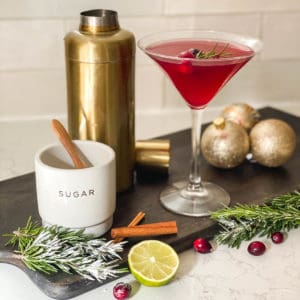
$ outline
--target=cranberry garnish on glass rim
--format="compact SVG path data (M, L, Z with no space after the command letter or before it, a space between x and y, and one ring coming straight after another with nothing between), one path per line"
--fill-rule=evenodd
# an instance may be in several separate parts
M184 52L179 53L178 57L183 58L194 58L196 57L192 54L194 53L192 53L188 50L186 51L182 51Z
M191 61L187 60L185 60L181 62L179 69L180 72L185 74L189 74L193 72L193 67Z
M197 54L201 51L195 48L190 48L189 50L183 51L180 53L179 53L178 57L183 58L196 58Z
M196 57L196 56L200 51L200 50L195 48L191 48L190 50L189 48L189 52L193 54L194 57Z

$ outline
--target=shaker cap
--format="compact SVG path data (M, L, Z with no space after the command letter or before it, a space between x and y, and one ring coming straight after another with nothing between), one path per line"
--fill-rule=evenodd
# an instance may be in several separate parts
M116 11L103 9L93 9L95 10L90 10L81 12L80 15L80 31L84 31L93 33L111 31L116 30L120 28L118 21L118 15Z
M97 10L92 10L81 12L80 17L80 23L79 30L74 30L66 34L65 39L65 51L67 60L88 63L110 63L130 59L135 56L135 42L134 35L128 31L120 28L118 20L118 15L116 11L101 9L95 9Z

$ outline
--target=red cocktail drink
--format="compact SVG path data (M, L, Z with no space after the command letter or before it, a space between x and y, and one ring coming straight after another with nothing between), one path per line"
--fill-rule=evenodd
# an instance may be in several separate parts
M178 214L196 217L211 215L209 214L230 204L230 196L222 187L210 182L202 181L200 174L200 158L201 117L203 110L216 94L229 80L241 68L261 49L261 42L253 38L229 33L210 31L175 31L173 32L164 32L146 36L138 42L139 47L159 65L165 71L192 111L192 155L191 171L188 180L174 183L164 189L160 195L161 204L167 209Z
M254 51L247 46L235 43L218 42L214 40L197 40L193 39L179 40L160 42L148 46L146 50L151 58L155 60L166 72L169 76L180 93L191 108L202 108L207 105L215 95L236 72L253 57ZM187 58L180 58L179 54L189 49L200 49L206 53L214 48L215 53L219 53L226 48L227 57L216 57L207 59Z

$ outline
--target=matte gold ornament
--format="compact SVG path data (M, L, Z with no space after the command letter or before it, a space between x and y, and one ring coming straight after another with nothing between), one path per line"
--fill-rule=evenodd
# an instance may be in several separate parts
M293 154L295 150L296 146L296 135L293 129L285 122L281 120L275 119L266 119L268 120L261 121L253 127L250 133L250 138L252 155L254 160L263 165L269 167L277 167L283 165Z
M241 126L233 122L228 121L221 117L219 117L208 127L206 129L203 133L201 141L201 150L204 157L210 164L216 167L226 169L236 167L244 161L247 154L249 150L250 144L248 135L245 129Z
M242 126L248 131L259 121L260 117L260 116L259 112L249 105L245 103L235 103L237 104L232 104L228 106L222 111L221 116L227 120L234 122Z

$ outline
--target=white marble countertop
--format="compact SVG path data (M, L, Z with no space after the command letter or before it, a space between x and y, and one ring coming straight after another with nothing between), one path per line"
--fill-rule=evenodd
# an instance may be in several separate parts
M183 299L196 300L200 299L211 300L231 300L235 299L242 300L295 300L300 298L300 230L292 230L283 244L276 245L264 239L268 249L265 254L259 257L249 255L247 251L248 242L244 242L238 250L229 248L225 246L218 246L215 251L209 254L199 254L191 249L180 254L180 267L176 277L170 284L159 288L151 288L143 286L139 286L136 292L130 299L144 300ZM46 144L54 141L54 137L50 130L48 121L35 120L31 121L0 122L0 180L31 172L33 168L33 156L36 150ZM0 263L0 299L11 300L43 300L50 299L37 288L23 272L13 266ZM149 119L149 124L156 124L155 128L150 131L138 132L138 138L153 136L184 128L188 125L186 119L172 117L169 122L153 121L154 116ZM135 279L130 275L77 297L78 300L102 299L104 300L113 299L112 288L119 281L131 282ZM292 107L291 112L300 115L300 107L296 111ZM143 123L148 122L143 117ZM137 123L141 122L138 118Z

